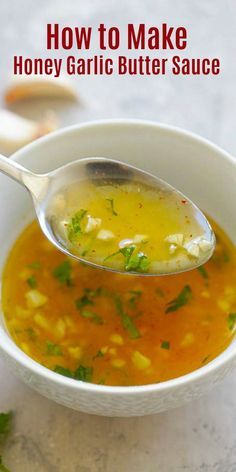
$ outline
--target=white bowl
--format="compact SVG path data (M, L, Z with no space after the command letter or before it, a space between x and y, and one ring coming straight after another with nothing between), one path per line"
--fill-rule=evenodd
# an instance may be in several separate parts
M80 157L103 156L121 160L135 165L159 176L178 188L215 219L222 226L232 239L236 239L236 217L235 213L236 189L236 164L233 158L216 146L193 134L171 127L150 122L131 120L113 120L111 121L92 122L67 128L41 139L17 152L13 158L34 171L39 172L46 172ZM236 345L235 341L217 358L205 366L185 376L158 384L133 387L113 387L89 384L67 378L57 374L36 363L17 347L8 334L2 317L0 321L0 351L12 370L31 387L49 398L74 409L93 414L112 416L135 416L151 414L176 407L205 393L223 378L225 374L231 370L236 362ZM33 216L32 204L27 192L8 178L0 175L0 219L1 223L0 246L0 262L2 268L8 252L18 233Z

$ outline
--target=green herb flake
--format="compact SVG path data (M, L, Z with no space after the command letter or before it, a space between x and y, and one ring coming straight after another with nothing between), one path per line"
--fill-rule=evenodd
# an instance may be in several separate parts
M134 253L134 252L136 248L135 244L127 247L120 249L120 253L124 256L125 260L125 270L128 271L132 271L143 272L147 270L150 264L147 257L143 252L139 252L135 254Z
M161 346L162 350L163 349L169 350L170 348L170 342L168 341L162 341Z
M69 260L65 260L59 265L55 268L53 272L53 276L63 285L71 286L72 284L72 274L71 276L72 269L71 264Z
M74 377L76 380L80 380L86 382L91 382L93 374L93 369L92 367L88 367L81 365L76 370L74 373Z
M73 378L73 372L70 370L66 368L59 365L56 365L55 369L54 367L54 372L55 372L59 374L69 378Z
M158 286L155 290L157 296L158 294L158 297L163 298L164 296L164 294L163 290L159 287Z
M82 317L90 320L96 324L101 325L103 324L103 321L101 317L95 313L89 310L82 310L80 313Z
M221 268L222 266L230 261L230 254L224 250L225 251L219 252L219 253L215 251L215 252L212 257L212 261L214 262L217 267Z
M179 309L185 305L191 300L192 296L192 291L190 286L188 285L186 285L177 297L169 302L168 305L168 306L165 312L168 313L177 311Z
M236 321L236 313L229 313L228 317L227 318L228 328L232 331L234 329Z
M106 380L104 379L106 378L100 378L98 382L98 385L105 385Z
M104 353L100 350L99 349L95 355L94 354L93 360L95 360L95 359L104 357Z
M149 267L150 263L147 256L142 252L140 251L136 253L134 253L136 247L135 245L132 245L122 248L118 251L108 256L104 259L104 262L115 256L119 254L123 255L125 260L124 263L124 267L125 271L144 272L146 272Z
M114 298L115 305L117 313L120 317L122 322L123 327L127 330L131 338L132 339L136 339L140 337L140 333L133 320L124 310L123 303L121 299L120 295L115 295Z
M131 296L129 299L129 303L132 309L135 309L136 307L137 302L139 301L142 295L142 291L140 290L131 290L128 292L132 295Z
M94 305L93 299L92 301L86 294L84 295L78 299L76 300L75 301L76 308L79 310L85 306L88 305Z
M72 379L79 380L86 382L91 382L93 373L93 369L90 367L86 367L82 365L79 366L74 372L69 369L66 368L59 365L58 365L54 368L54 372Z
M84 293L81 297L76 300L75 301L76 308L79 310L85 306L90 305L94 305L94 298L102 294L102 290L100 287L96 289L95 290L87 288L84 289Z
M28 327L30 328L26 328L24 331L27 333L28 337L32 340L35 340L37 336L35 331L32 327Z
M112 213L114 216L118 216L118 213L115 211L114 206L114 199L111 199L107 198L106 201L108 201L110 205L110 209Z
M12 423L12 411L5 413L0 413L0 442L2 443L6 438L11 429Z
M208 280L209 276L208 277L208 272L206 270L204 266L199 266L197 269L202 277L204 278L202 279Z
M35 276L34 275L30 277L27 279L28 286L29 285L32 289L37 287L37 281Z
M0 472L10 472L10 470L4 465L2 461L2 457L0 455Z
M41 263L37 261L34 261L28 265L28 267L34 270L38 270L41 269Z
M87 213L87 210L80 209L71 219L71 222L68 224L67 231L69 241L73 243L77 236L82 233L81 223Z
M60 346L50 341L49 340L46 344L46 351L47 355L52 356L63 356L62 351Z

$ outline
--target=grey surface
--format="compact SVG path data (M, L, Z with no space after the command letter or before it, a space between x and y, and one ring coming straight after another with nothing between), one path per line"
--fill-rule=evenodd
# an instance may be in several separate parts
M90 77L75 79L75 83L81 98L79 105L54 102L27 103L13 107L23 115L38 119L47 106L58 111L62 126L87 120L114 117L133 117L157 120L183 127L211 139L232 153L236 154L235 113L236 96L235 91L236 68L235 53L235 0L144 0L121 0L117 1L107 0L0 0L0 93L7 82L13 54L23 54L37 57L45 47L45 23L58 22L64 25L94 25L103 22L110 26L119 25L123 31L128 22L156 25L166 21L170 24L187 26L189 30L189 47L186 53L189 57L204 56L219 56L222 61L223 73L218 77L153 77L149 78L129 77ZM151 417L132 419L114 419L94 417L74 412L48 401L26 387L11 375L8 369L0 362L0 410L14 409L15 413L14 430L4 451L4 458L12 472L179 472L236 472L236 374L227 379L208 396L177 410ZM93 50L91 55L99 51Z

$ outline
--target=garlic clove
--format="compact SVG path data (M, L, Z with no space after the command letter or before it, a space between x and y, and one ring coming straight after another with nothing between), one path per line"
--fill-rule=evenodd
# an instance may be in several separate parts
M85 233L88 233L97 229L101 226L102 220L99 218L94 218L90 216L88 216L88 219L87 224L85 228Z
M200 251L199 244L195 242L190 242L186 244L185 243L184 247L189 255L193 257L198 258L199 256Z
M109 230L102 229L98 232L97 236L97 240L98 239L106 241L113 239L115 236L113 232Z
M207 252L212 248L212 244L207 240L203 238L199 241L199 246L202 251L203 252Z
M119 248L121 249L126 247L134 243L133 239L123 239L125 240L121 240L119 243Z
M143 243L148 241L148 235L144 234L136 234L133 239L133 242L138 244L139 243Z
M170 244L169 248L169 252L170 254L174 254L175 253L177 249L177 245L175 244Z
M4 110L0 110L0 150L2 153L9 154L13 152L37 138L46 134L56 129L57 125L55 115L51 113L47 115L41 122L35 122L22 117L10 111L2 109Z
M70 82L64 76L56 77L58 78L43 75L41 76L26 76L22 75L13 77L9 85L6 90L4 95L4 99L7 104L13 103L17 101L31 98L48 97L53 98L74 99L78 98L76 92Z
M182 246L183 244L184 239L184 235L182 234L172 234L168 236L165 239L166 242L177 245L178 246Z

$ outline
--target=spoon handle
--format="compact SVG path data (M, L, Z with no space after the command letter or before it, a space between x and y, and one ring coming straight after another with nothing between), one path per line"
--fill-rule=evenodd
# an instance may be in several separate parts
M0 172L2 172L13 179L19 183L23 185L25 185L24 178L26 176L33 175L32 173L23 167L15 161L0 154Z
M48 177L45 175L41 175L35 174L21 165L15 161L0 154L0 171L20 184L27 188L28 190L37 201L41 195L44 188L45 190L45 185L48 181Z

